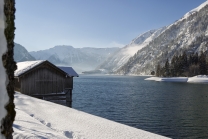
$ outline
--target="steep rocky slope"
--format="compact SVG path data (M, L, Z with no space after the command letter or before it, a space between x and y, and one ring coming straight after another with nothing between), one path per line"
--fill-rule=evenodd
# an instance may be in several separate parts
M187 54L194 53L202 51L206 51L208 46L208 9L208 0L198 7L192 10L186 14L180 19L174 23L170 25L164 30L147 45L141 49L137 51L137 53L128 60L128 62L118 69L115 73L120 74L137 75L150 74L151 71L155 70L155 68L158 63L163 64L167 58L171 59L175 54L178 55L185 51Z
M14 59L16 62L29 61L35 60L35 58L29 54L29 53L22 45L15 43L14 44Z
M118 51L116 52L99 66L98 65L97 69L104 69L110 71L108 72L113 72L117 70L121 67L128 61L130 57L134 56L135 53L139 50L147 46L150 42L161 34L161 32L167 28L165 27L164 27L157 30L151 30L140 35L131 41L130 44L127 45Z

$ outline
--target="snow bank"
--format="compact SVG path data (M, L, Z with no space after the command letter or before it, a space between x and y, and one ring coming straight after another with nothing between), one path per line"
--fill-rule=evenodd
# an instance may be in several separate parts
M6 88L7 77L5 69L2 62L2 58L1 58L0 63L0 90L1 88L0 95L0 121L6 116L7 112L4 107L7 103L9 99ZM7 44L6 39L4 34L5 24L4 6L4 0L0 0L0 58L7 50ZM1 133L0 131L0 139L4 139L5 138Z
M147 80L151 80L156 81L160 81L162 79L159 77L151 77L144 79Z
M19 93L15 93L15 98L16 112L17 112L15 120L13 126L14 130L13 134L14 138L34 138L32 137L39 138L57 138L61 139L72 138L79 139L77 138L84 139L131 139L136 139L140 138L142 139L153 138L158 139L167 138L162 136L145 131L131 127L121 124L102 118L95 116L73 109L60 105L34 98Z
M155 77L152 77L144 79L147 80L151 80L156 81L169 82L187 82L188 78L186 77L171 77L167 78Z
M199 75L189 78L187 82L194 83L208 83L208 75Z
M166 78L154 77L146 78L145 80L161 81L168 82L188 82L192 83L190 82L195 83L208 83L208 75L196 75L198 76L191 77L187 78L189 77L174 77Z

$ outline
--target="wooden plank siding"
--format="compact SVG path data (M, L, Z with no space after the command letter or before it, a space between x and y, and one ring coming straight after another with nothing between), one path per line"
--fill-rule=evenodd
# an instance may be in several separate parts
M66 100L66 102L67 106L71 107L72 103L72 97L73 81L73 77L69 77L67 73L63 71L54 65L47 61L41 64L18 76L15 76L15 91L19 91L23 94L25 94L39 98L47 100Z
M65 88L69 88L73 89L73 78L72 77L70 78L66 78L64 84Z
M18 79L21 79L19 84L17 83L15 87L17 88L16 91L19 87L21 89L19 89L21 93L30 95L37 94L43 94L56 93L60 93L64 91L64 88L73 88L73 78L71 77L67 77L66 79L66 76L54 69L49 66L45 65L43 65L28 73L24 75L20 78ZM19 80L15 80L16 83Z

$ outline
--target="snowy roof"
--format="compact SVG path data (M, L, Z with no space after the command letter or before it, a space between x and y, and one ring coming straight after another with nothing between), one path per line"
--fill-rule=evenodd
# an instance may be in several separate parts
M59 68L65 72L70 76L76 77L80 77L79 76L72 67L57 67Z
M19 76L33 68L39 65L44 62L46 62L46 60L39 60L35 61L31 61L19 62L17 64L17 70L15 70L14 75L15 76ZM79 76L74 70L72 67L58 67L56 68L61 69L61 72L62 70L64 74L64 72L70 76L76 77L80 77Z
M39 60L35 61L31 61L19 62L15 65L17 65L17 68L14 73L14 76L19 76L24 73L37 66L38 65L39 65L44 62L46 61L44 60Z

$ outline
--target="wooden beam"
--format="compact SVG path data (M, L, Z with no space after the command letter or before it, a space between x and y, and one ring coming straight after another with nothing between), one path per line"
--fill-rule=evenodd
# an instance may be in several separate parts
M66 94L61 93L63 94L59 93L60 94L34 94L30 96L38 97L51 96L66 96Z

